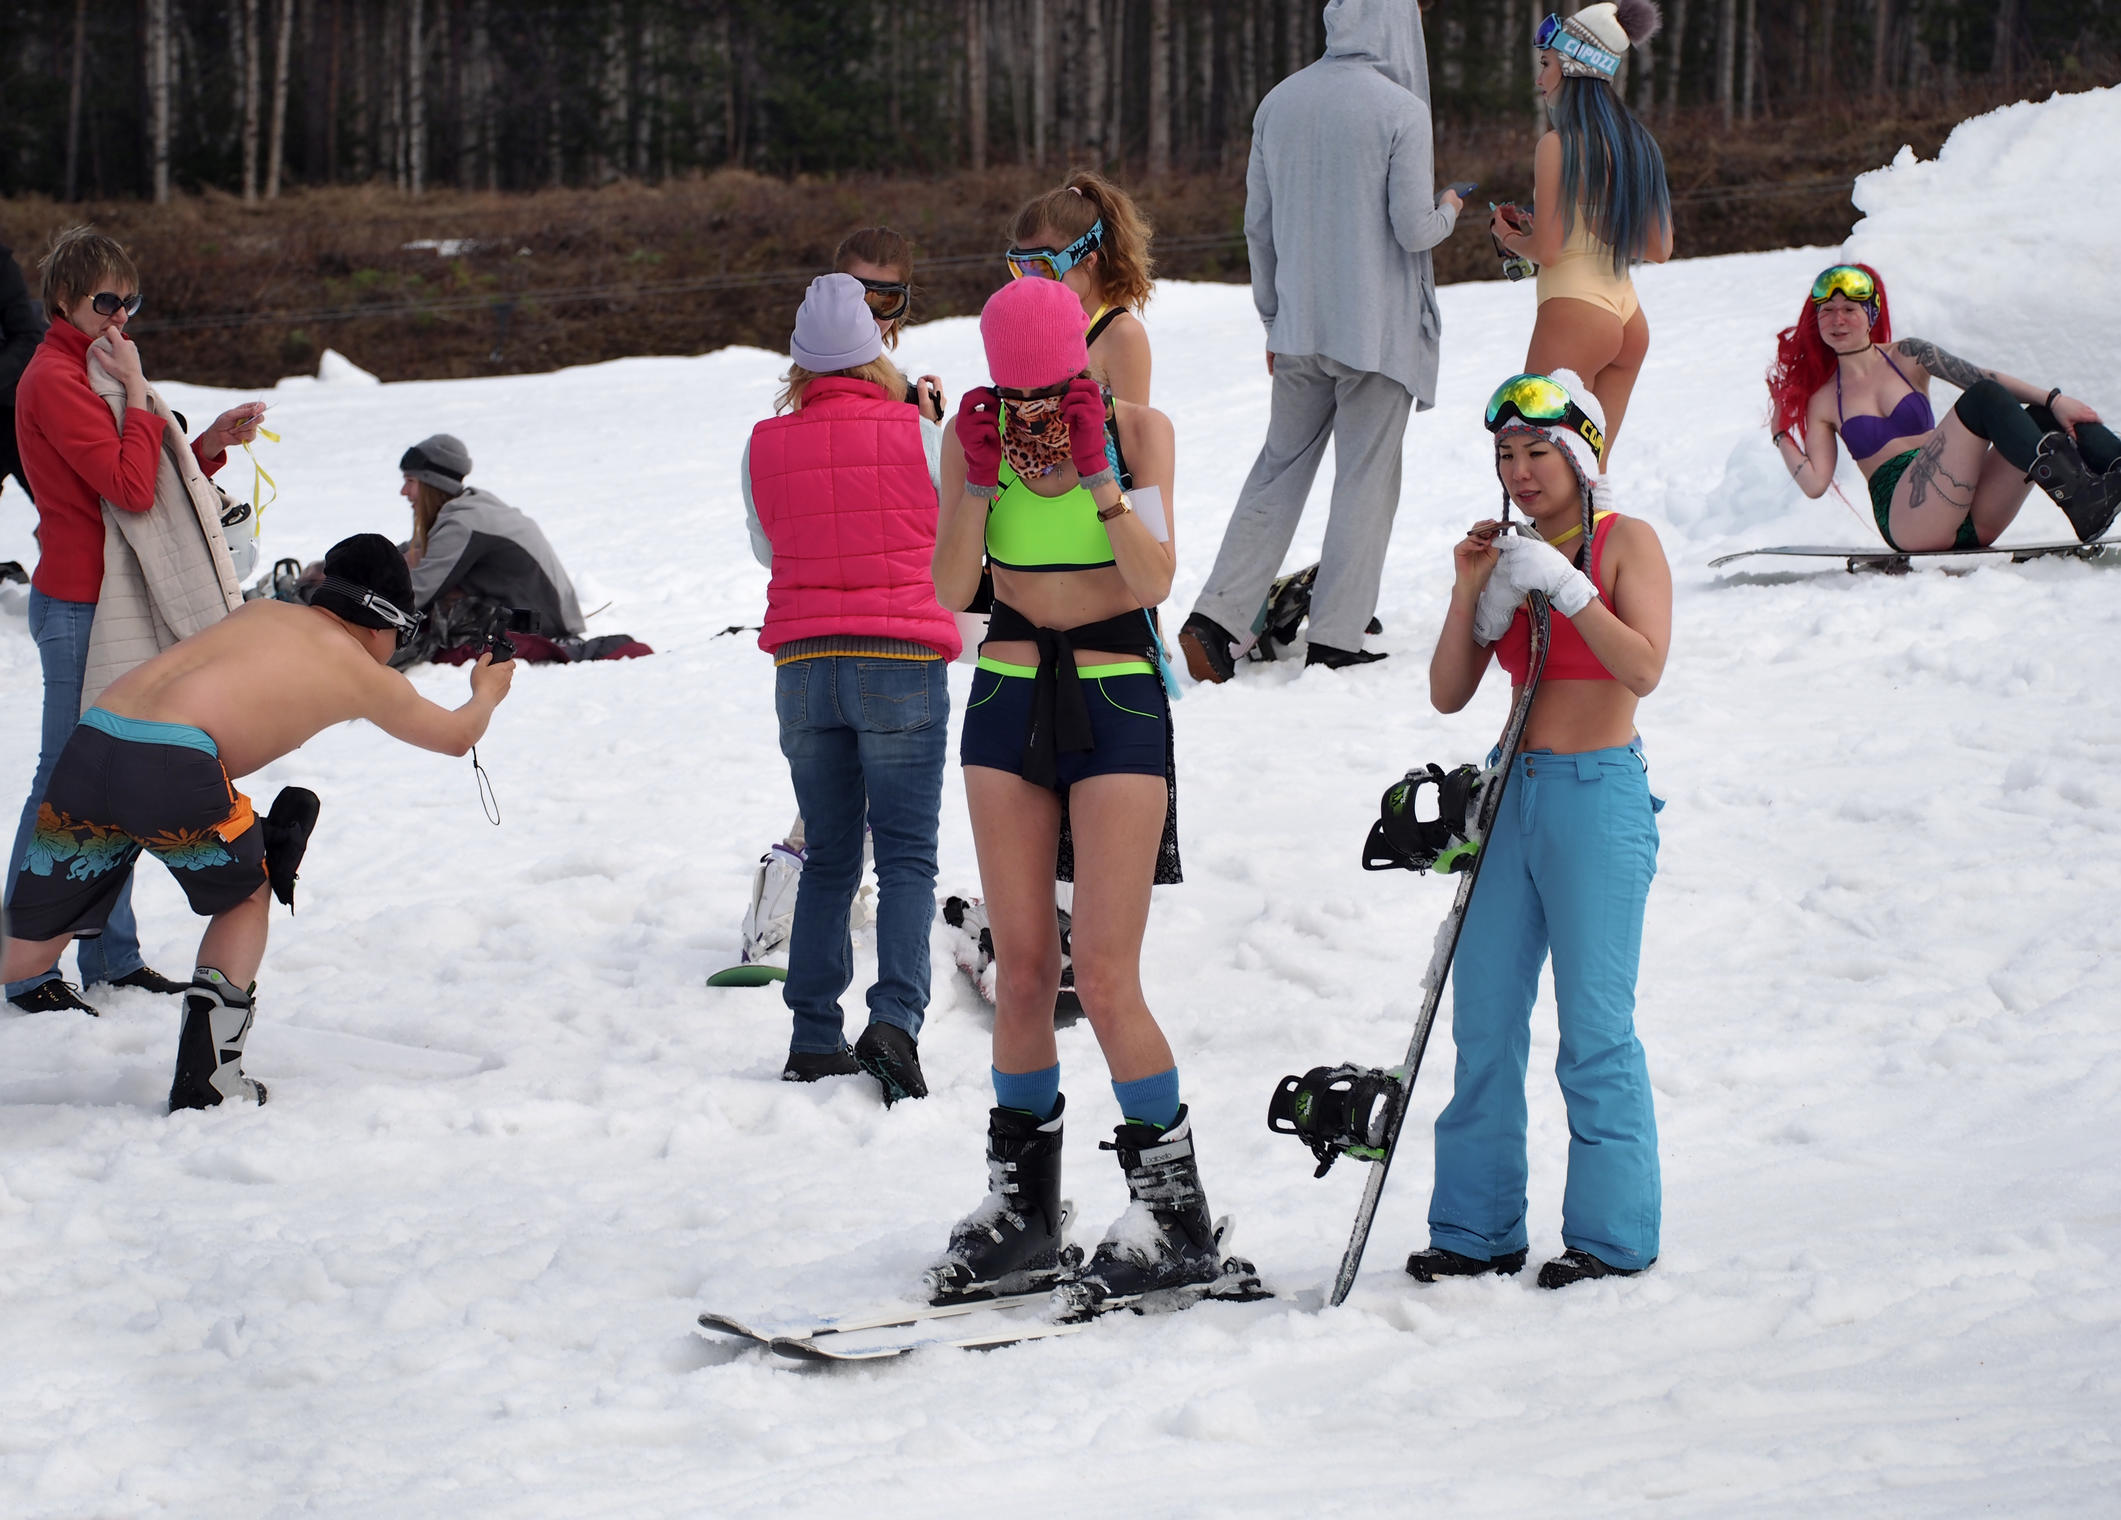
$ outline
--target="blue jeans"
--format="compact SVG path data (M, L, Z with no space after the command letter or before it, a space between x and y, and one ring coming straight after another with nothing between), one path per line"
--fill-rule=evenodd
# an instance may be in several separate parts
M32 588L28 604L28 626L39 652L44 688L39 757L32 788L24 806L8 862L7 895L11 900L16 877L20 873L37 813L59 757L79 719L95 604L59 600ZM130 866L102 935L74 941L83 985L110 981L139 969L143 964L130 897ZM44 974L5 986L5 995L11 998L58 977L57 967Z
M784 1000L793 1015L792 1052L835 1052L844 1042L841 997L853 979L849 914L861 877L865 817L872 843L879 888L877 923L878 980L868 991L869 1016L918 1037L930 992L929 938L935 910L938 823L949 719L947 661L830 656L781 664L775 674L780 738L804 823L806 854L794 914Z
M1485 1260L1526 1249L1526 1085L1531 1015L1542 964L1552 948L1560 1040L1556 1071L1566 1102L1570 1140L1562 1223L1563 1242L1620 1269L1641 1269L1659 1254L1661 1187L1652 1097L1644 1052L1632 1024L1642 922L1659 846L1654 810L1639 749L1624 747L1569 754L1536 751L1519 757L1491 836L1453 963L1456 1060L1453 1095L1435 1128L1435 1183L1428 1215L1433 1245Z

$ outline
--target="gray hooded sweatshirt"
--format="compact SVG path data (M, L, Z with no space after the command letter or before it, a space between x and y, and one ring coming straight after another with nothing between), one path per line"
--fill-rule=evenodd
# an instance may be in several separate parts
M1383 373L1407 388L1421 410L1434 404L1441 327L1430 252L1454 229L1456 214L1437 204L1425 45L1417 0L1333 0L1323 9L1327 45L1323 58L1284 80L1267 95L1255 113L1245 222L1254 297L1274 353L1326 356L1358 370Z

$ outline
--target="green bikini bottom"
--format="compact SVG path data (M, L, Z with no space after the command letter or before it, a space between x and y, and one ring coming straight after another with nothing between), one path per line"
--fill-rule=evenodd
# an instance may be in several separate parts
M1868 483L1877 527L1887 545L1897 551L1904 552L1893 538L1889 526L1892 496L1900 478L1921 451L1912 448L1887 460L1873 473ZM1957 531L1952 548L1958 550L1981 548L1969 513Z

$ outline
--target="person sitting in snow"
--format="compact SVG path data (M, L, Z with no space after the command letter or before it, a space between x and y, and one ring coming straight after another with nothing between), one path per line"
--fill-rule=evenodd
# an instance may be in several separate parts
M515 666L482 656L470 675L471 699L452 711L426 700L387 661L419 622L404 561L389 539L362 533L332 547L310 605L257 599L111 683L76 726L55 767L13 890L0 973L12 981L38 976L53 966L70 939L100 936L133 864L143 849L170 867L195 911L211 917L188 990L169 1109L214 1107L230 1097L265 1102L266 1087L243 1073L241 1058L254 1013L255 977L266 944L268 889L292 906L294 878L318 809L314 794L288 787L262 822L233 782L296 749L324 728L362 717L416 747L461 756L480 738L511 684Z

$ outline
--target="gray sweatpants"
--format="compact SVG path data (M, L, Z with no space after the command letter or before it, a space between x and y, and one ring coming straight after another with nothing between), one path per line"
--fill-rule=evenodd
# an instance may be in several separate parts
M1310 617L1310 641L1345 650L1359 650L1378 599L1384 561L1400 494L1403 438L1413 398L1398 381L1317 355L1276 355L1267 438L1236 503L1211 573L1193 609L1243 639L1288 551L1329 437L1336 447L1336 475Z

